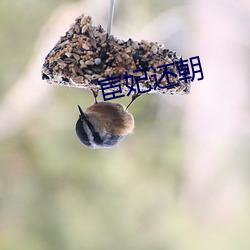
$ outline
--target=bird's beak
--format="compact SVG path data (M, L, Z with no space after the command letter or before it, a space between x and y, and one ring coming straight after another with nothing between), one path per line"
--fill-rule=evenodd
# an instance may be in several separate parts
M85 114L79 105L78 104L78 109L80 114L80 118L86 118Z

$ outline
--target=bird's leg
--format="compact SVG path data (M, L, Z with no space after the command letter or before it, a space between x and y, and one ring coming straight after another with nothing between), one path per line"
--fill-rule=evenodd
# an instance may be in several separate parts
M93 94L95 102L95 104L99 103L97 101L98 94L98 90L99 89L95 90L91 88L91 90Z
M142 94L138 93L135 93L132 95L132 99L128 105L127 104L126 110L130 107L133 102Z

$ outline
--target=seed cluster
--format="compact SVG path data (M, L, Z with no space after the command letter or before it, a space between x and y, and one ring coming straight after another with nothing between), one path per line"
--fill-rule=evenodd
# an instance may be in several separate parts
M148 90L150 85L152 90L147 93L178 94L184 94L189 93L190 87L190 81L179 80L179 76L176 64L180 59L175 52L164 48L164 45L160 45L156 42L149 42L144 40L137 42L131 39L124 41L106 33L104 29L100 26L96 27L92 25L91 17L82 15L75 20L75 22L67 32L65 36L61 37L55 46L46 57L43 65L42 74L42 78L52 84L99 90L98 81L107 79L107 77L112 77L124 76L127 71L127 75L133 75L135 79L145 78L145 74L141 71L133 73L134 70L146 69L148 79L139 81L140 90L144 91ZM169 74L169 83L167 81L165 77L159 84L162 88L157 87L154 90L155 84L155 78L150 76L155 74L158 80L163 74L164 68L156 68L162 66L171 63L175 63L167 69L178 76L176 78ZM129 89L126 85L126 81L121 78L120 84L124 93L128 93ZM163 88L168 84L178 84L177 86L169 88ZM152 66L156 71L151 68Z

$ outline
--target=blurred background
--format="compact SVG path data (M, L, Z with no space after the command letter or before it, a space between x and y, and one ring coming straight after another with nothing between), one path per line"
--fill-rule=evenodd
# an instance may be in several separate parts
M250 91L249 87L250 67L250 2L246 0L191 0L187 1L117 0L112 34L122 39L128 39L158 41L187 59L199 55L204 75L203 81L193 81L190 95L182 96L145 95L137 100L130 110L136 121L136 131L121 142L118 148L93 151L82 146L75 135L74 126L78 117L77 104L86 107L94 103L90 91L64 87L52 86L41 80L41 70L44 58L81 12L91 16L95 25L101 24L106 29L109 0L72 1L68 0L12 0L1 0L0 5L0 202L0 250L108 250L112 249L127 250L223 250L250 250ZM122 98L115 100L125 105L129 103L130 98Z

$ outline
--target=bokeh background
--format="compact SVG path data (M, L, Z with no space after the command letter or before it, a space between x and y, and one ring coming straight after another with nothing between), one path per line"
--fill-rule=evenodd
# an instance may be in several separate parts
M86 107L93 103L92 95L87 91L64 87L51 86L41 80L41 69L44 58L60 36L64 34L76 17L82 13L92 16L94 23L106 26L109 0L72 1L68 0L1 0L0 7L0 250L107 250L113 249L126 250L223 250L250 250L250 91L249 87L250 67L250 2L242 0L191 0L187 1L117 0L112 34L123 39L132 38L138 40L144 39L164 43L166 47L174 50L185 58L200 56L205 80L193 82L190 96L176 96L146 95L138 99L131 109L136 121L135 133L124 140L117 149L91 150L82 146L75 135L74 128L78 115L76 104ZM129 101L129 97L115 100L126 105Z

